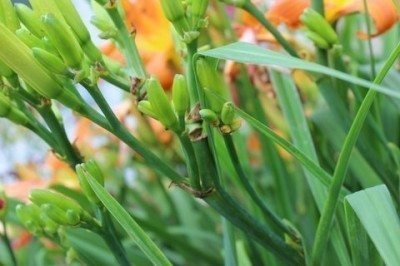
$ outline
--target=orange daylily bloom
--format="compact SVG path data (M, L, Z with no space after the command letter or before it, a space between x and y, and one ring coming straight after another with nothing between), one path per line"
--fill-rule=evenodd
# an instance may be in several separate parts
M122 1L126 16L128 26L134 27L136 32L135 40L139 51L148 72L152 75L158 77L164 88L169 88L172 84L175 73L179 72L179 60L175 50L173 38L169 21L164 16L160 4L158 0L124 0ZM103 49L104 53L117 60L124 62L123 57L113 44L107 44Z
M292 28L300 26L300 16L305 9L310 6L310 0L277 0L271 6L266 15L274 24L278 24L283 23ZM374 36L379 35L392 27L396 23L399 18L399 15L396 6L392 0L368 0L367 3L370 15L374 22L376 31L371 35ZM325 0L325 5L326 17L328 21L333 22L342 16L357 12L364 12L365 10L363 0ZM360 37L364 38L367 37L365 33L360 33Z

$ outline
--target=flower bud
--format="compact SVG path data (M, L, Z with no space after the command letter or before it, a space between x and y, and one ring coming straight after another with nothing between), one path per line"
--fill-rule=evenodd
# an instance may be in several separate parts
M12 2L9 0L0 0L0 23L1 23L5 24L7 28L8 28L13 32L15 32L19 27L20 29L20 24L14 8Z
M182 37L185 32L190 31L190 29L189 24L185 15L185 11L181 0L161 0L161 5L164 13L166 17L174 26L178 33L179 33Z
M221 113L221 120L225 125L229 125L233 123L235 116L235 110L233 105L231 102L227 102L223 105Z
M324 49L328 49L329 47L329 43L323 38L318 34L312 31L306 31L306 36L318 47Z
M213 111L210 109L203 109L199 111L199 113L202 119L207 122L215 126L219 124L219 120L217 114Z
M44 28L50 40L60 54L67 66L77 69L80 69L83 58L83 51L74 35L68 27L68 26L63 23L59 20L52 14L47 14L42 17L42 21L44 25Z
M307 8L302 14L300 18L303 24L310 30L314 32L324 39L325 39L326 42L330 44L334 44L338 42L338 37L335 31L330 24L326 21L324 17L316 11L311 8Z
M90 36L89 32L86 27L71 0L52 0L47 2L54 2L58 8L61 12L65 20L75 34L78 38L81 44L84 44L90 41Z
M57 18L59 20L65 25L67 25L63 15L63 11L59 9L54 1L48 1L50 0L45 1L41 0L29 0L30 3L34 11L38 13L39 17L43 16L47 14L51 14Z
M156 115L164 126L168 128L174 128L178 123L178 121L170 102L161 85L158 80L152 77L146 83L147 89L148 99Z
M21 223L25 226L28 230L36 235L40 235L43 234L42 221L41 223L40 215L41 211L39 207L33 204L28 204L26 205L22 204L18 204L16 207L16 214Z
M138 110L142 113L151 117L158 120L159 119L157 115L153 109L150 102L145 100L143 100L138 103Z
M250 0L219 0L222 2L226 4L232 5L238 7L243 7L248 3L249 3Z
M24 44L30 48L36 47L40 47L43 48L44 46L43 42L37 37L25 28L19 28L15 33L18 37Z
M208 8L209 0L193 0L191 4L191 13L193 25L195 28L199 27L199 21L200 21L204 18L207 8Z
M1 92L0 93L0 117L2 117L6 118L15 123L20 125L24 125L28 124L29 120L27 116L18 109L14 107L10 100Z
M66 65L64 64L62 60L53 54L48 52L47 51L40 48L32 48L32 51L33 55L38 62L47 69L51 72L55 73L56 74L65 75L68 73L68 69Z
M84 164L77 165L76 169L80 186L83 192L88 199L92 202L96 204L100 204L100 201L87 180L88 176L92 177L98 181L100 185L104 186L104 177L99 168L97 164L93 161L90 161Z
M198 79L202 88L204 89L205 93L210 105L210 107L215 113L220 113L222 108L222 104L221 99L218 99L218 97L224 97L225 95L224 84L222 78L218 72L210 59L203 58L199 58L196 63L196 67Z
M81 107L82 103L80 101L73 93L68 90L64 90L62 86L58 83L54 77L43 69L34 58L29 48L14 34L3 25L0 22L0 38L1 42L0 57L0 61L2 61L30 86L41 95L47 98L56 99L72 109L77 110Z
M70 210L65 211L57 206L57 205L47 203L42 205L41 204L41 209L46 216L47 216L56 223L60 225L68 225L73 226L77 225L80 221L80 219L79 215L75 212L73 213L76 213L72 216L67 214L68 211L74 211Z
M34 11L27 6L23 4L16 4L15 6L16 12L20 20L29 31L39 38L42 38L44 35L42 24L39 15Z
M43 212L40 214L40 218L44 228L43 228L46 233L50 235L56 234L59 227L60 226L56 223L44 213Z
M174 106L175 111L177 112L178 116L184 116L187 110L190 106L190 101L189 94L185 77L183 75L177 74L174 79L173 84L172 95L172 99Z
M53 192L47 189L33 189L29 195L29 199L35 204L39 206L46 204L50 204L55 206L59 208L65 212L69 210L72 210L79 214L80 214L84 211L76 201L57 192ZM48 216L51 218L53 217Z

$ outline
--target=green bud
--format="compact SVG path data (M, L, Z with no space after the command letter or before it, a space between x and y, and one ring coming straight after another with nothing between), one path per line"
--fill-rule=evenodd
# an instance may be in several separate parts
M305 26L310 30L314 32L324 39L327 43L332 44L338 43L338 37L335 31L332 27L325 19L322 15L313 9L311 8L307 8L302 14L300 18L300 19Z
M203 109L199 111L201 118L205 121L213 125L217 125L219 124L219 120L217 114L213 111L210 109Z
M249 0L219 0L222 2L226 4L232 5L238 7L243 7L251 1Z
M223 105L221 113L221 122L222 120L223 124L228 125L232 124L233 120L234 122L235 114L235 110L233 105L231 102L227 102Z
M152 106L150 102L145 100L143 100L138 103L138 110L142 113L151 117L158 120L159 119Z
M65 75L68 73L68 69L61 59L54 55L54 54L50 53L43 49L39 48L34 48L33 47L32 52L37 61L47 69L51 72L55 73L56 74Z
M40 214L40 218L44 227L44 231L48 234L51 235L55 235L53 234L57 233L57 232L59 225L56 223L44 213L43 212Z
M178 123L178 121L170 102L161 85L158 80L152 77L146 83L147 89L148 99L156 115L160 121L165 127L174 129L174 128Z
M184 116L186 112L190 106L190 101L189 94L185 77L183 75L177 74L174 78L172 90L172 99L174 106L175 111L177 112L178 116Z
M66 211L58 207L57 205L47 203L42 205L41 204L41 209L46 216L47 216L56 223L60 225L68 225L72 226L77 225L80 221L79 215L75 213L72 217L71 215L67 215L68 210Z
M41 235L43 233L42 222L40 218L40 215L41 211L39 207L33 204L18 204L16 207L16 214L18 218L21 222L28 230L37 235Z
M189 23L185 15L185 10L184 8L181 0L161 0L161 5L164 13L166 17L174 26L178 33L183 37L184 33L190 31Z
M0 57L0 61L4 62L7 66L15 72L23 80L37 92L46 98L55 99L74 110L78 110L82 104L78 98L73 93L68 90L64 90L54 77L46 71L43 68L34 58L29 48L14 34L2 24L0 22L0 38L1 42Z
M84 44L90 41L90 36L89 32L86 27L71 0L52 0L46 2L54 2L58 8L61 12L65 20L75 34L78 38L81 44Z
M216 68L210 59L203 58L199 58L196 63L197 75L201 86L204 90L210 105L210 107L214 112L219 113L221 112L222 106L221 100L217 96L224 98L225 96L225 86L221 76L218 72Z
M204 18L207 8L208 8L209 0L195 0L191 2L191 10L192 22L194 27L197 28L199 27L199 21L200 21Z
M20 28L20 24L14 8L12 2L9 0L0 0L0 23L2 23L6 25L10 30L14 32L19 28Z
M6 118L15 123L21 125L26 125L30 122L29 121L28 117L12 104L10 100L1 92L0 93L0 117L2 117Z
M318 47L324 49L328 49L329 47L329 43L323 38L318 34L312 31L306 31L306 36Z
M46 204L50 204L55 206L59 208L65 212L68 210L72 210L79 214L80 214L84 211L76 201L57 192L53 192L47 189L33 189L29 195L29 199L35 204L39 206ZM53 217L48 216L51 218Z
M29 31L39 38L42 38L44 35L42 24L39 15L34 11L27 6L23 4L16 4L15 6L16 12L20 20Z
M37 47L45 48L44 47L44 45L42 41L37 37L25 28L20 28L22 29L18 29L15 34L16 34L21 41L27 46L30 48Z
M62 13L64 13L58 7L54 1L45 0L47 1L39 0L29 0L30 3L34 11L38 13L39 17L43 16L47 14L51 14L53 15L64 24L67 25L67 24Z
M82 164L76 166L76 169L80 186L83 192L88 199L92 202L96 204L100 204L100 201L87 180L89 176L93 178L98 181L100 185L104 186L104 177L96 163L93 161L89 161L88 163Z
M67 66L77 69L80 69L83 58L83 51L74 35L68 27L68 25L66 25L59 20L52 14L47 14L42 17L42 21L44 25L44 28L50 40L60 54Z

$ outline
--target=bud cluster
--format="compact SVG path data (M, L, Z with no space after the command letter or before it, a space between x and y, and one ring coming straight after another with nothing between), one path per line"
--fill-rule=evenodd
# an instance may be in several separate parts
M17 216L22 223L27 228L33 233L37 235L52 235L56 234L61 226L78 226L85 223L93 224L93 220L89 214L74 200L57 192L46 189L33 189L29 197L32 203L26 204L17 204L16 211Z
M199 34L199 29L207 26L207 19L205 18L205 14L208 8L209 0L189 0L185 1L179 0L161 0L161 5L164 13L166 17L173 25L175 29L182 38L184 42L189 43L198 38Z
M158 120L167 128L172 130L175 132L181 132L184 130L178 121L184 117L190 105L189 98L189 94L187 88L185 76L179 74L175 76L173 84L172 102L168 97L158 80L154 78L150 78L145 85L147 89L147 100L140 101L138 107L141 112Z
M317 47L324 49L328 49L333 45L338 43L338 37L335 31L331 25L326 20L323 16L313 9L308 7L302 14L300 18L303 24L307 27L306 34L307 37L314 42Z

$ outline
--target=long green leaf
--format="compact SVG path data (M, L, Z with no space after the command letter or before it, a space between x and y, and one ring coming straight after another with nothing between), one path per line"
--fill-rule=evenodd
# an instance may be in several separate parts
M350 195L345 198L349 203L355 212L381 256L382 258L388 266L397 265L400 261L400 220L393 203L389 192L385 184L360 191Z
M132 218L126 210L91 176L87 176L87 179L90 185L100 200L115 219L124 229L128 234L135 242L138 246L155 265L172 265L163 253L150 238L138 224Z
M292 69L300 69L333 77L367 88L398 98L400 98L400 92L394 90L383 86L378 85L366 80L356 77L347 74L321 65L303 60L287 55L275 52L253 44L237 42L221 47L199 53L202 55L225 60L232 60L237 62L254 64L268 66L277 66Z

